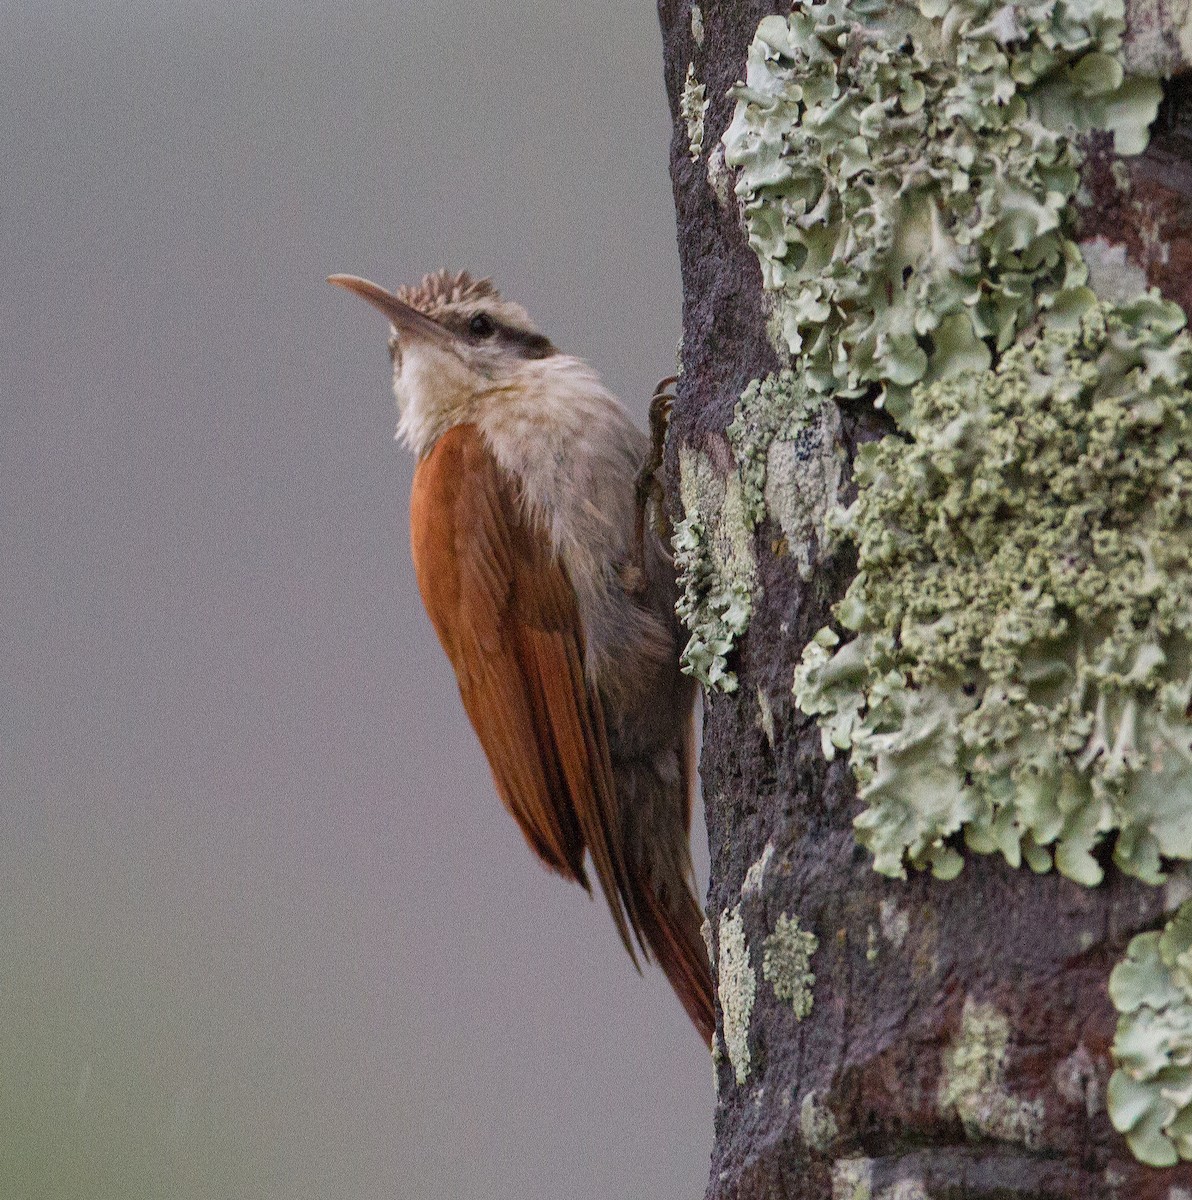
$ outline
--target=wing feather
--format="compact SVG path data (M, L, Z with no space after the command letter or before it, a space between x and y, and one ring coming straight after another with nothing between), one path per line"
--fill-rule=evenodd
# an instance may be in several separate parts
M642 938L622 851L622 829L600 701L585 677L583 629L573 588L544 531L531 526L522 514L515 482L499 467L474 425L459 425L446 432L417 467L411 499L411 525L414 565L425 606L456 674L464 707L485 751L499 795L539 858L562 875L588 887L582 856L587 850L625 946L635 959L629 929Z

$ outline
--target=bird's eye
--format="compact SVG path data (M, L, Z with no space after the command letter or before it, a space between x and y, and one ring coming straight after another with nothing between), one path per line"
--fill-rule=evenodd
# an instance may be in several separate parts
M491 318L485 313L478 313L470 319L468 327L470 332L475 336L483 338L491 337L495 330L495 325Z

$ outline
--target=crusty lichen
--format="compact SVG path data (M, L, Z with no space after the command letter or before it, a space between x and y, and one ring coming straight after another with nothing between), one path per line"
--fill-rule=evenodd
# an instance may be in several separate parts
M832 1200L872 1200L872 1175L873 1159L859 1157L850 1157L837 1160L833 1165L831 1181L832 1185Z
M1154 1167L1172 1166L1179 1158L1192 1159L1192 902L1185 902L1162 932L1148 932L1134 937L1129 945L1126 959L1110 973L1109 994L1120 1016L1112 1051L1117 1069L1110 1078L1106 1097L1108 1112L1114 1127L1124 1134L1135 1157Z
M689 156L692 161L696 161L703 155L704 121L709 104L706 94L706 87L696 77L694 63L689 65L684 87L680 100L680 113L686 124Z
M801 928L797 917L783 913L778 918L774 931L764 941L763 976L771 984L778 999L789 1003L797 1019L802 1020L811 1013L813 1005L813 991L816 975L809 969L811 958L818 947L818 938L812 933Z
M725 164L723 144L718 143L709 156L706 167L706 177L720 210L727 210L733 195L733 176Z
M910 917L908 912L899 908L892 899L885 898L880 901L879 910L880 925L883 937L897 950L901 950L910 931Z
M808 646L794 686L799 706L820 718L826 753L847 749L866 808L856 825L879 870L902 876L908 863L950 878L962 869L961 844L1095 885L1102 873L1093 851L1108 837L1123 870L1158 883L1166 860L1192 858L1192 605L1180 597L1192 563L1190 350L1178 309L1137 293L1142 279L1111 247L1073 242L1083 130L1112 130L1119 155L1141 152L1161 94L1156 80L1125 75L1123 0L808 0L759 24L732 121L721 142L770 304L770 339L791 355L796 390L870 398L887 408L904 436L861 451L858 500L839 526L858 546L861 570L828 629ZM1029 1141L1034 1115L1023 1108L966 1111L960 1059L946 1099L977 1132ZM1138 1128L1158 1129L1149 1107Z
M847 748L866 808L855 825L879 872L902 877L907 862L950 878L963 864L951 836L962 831L968 848L1047 870L1052 861L1068 877L1093 886L1103 875L1092 851L1116 830L1115 860L1124 871L1154 883L1162 880L1161 858L1192 859L1192 722L1192 614L1187 585L1192 566L1192 348L1178 307L1144 296L1130 305L1092 305L1073 330L1051 329L1007 352L993 372L969 373L915 390L908 418L916 440L891 437L863 449L856 464L859 496L842 523L859 550L859 573L835 613L852 640L824 629L806 649L794 685L798 706L820 718L826 754Z
M756 976L750 962L750 954L739 906L721 913L718 930L718 991L723 1020L725 1046L738 1086L747 1082L751 1067L751 1059L748 1033L756 991Z
M779 525L799 572L808 578L814 547L825 540L828 515L838 501L845 465L838 410L828 400L799 386L794 375L788 371L751 382L742 394L727 432L734 464L721 473L705 453L684 448L680 453L680 491L685 515L675 524L673 546L682 595L675 609L691 635L682 656L682 668L710 689L734 692L738 682L727 661L736 641L749 627L757 584L751 536L768 514Z
M699 4L693 4L691 8L690 19L690 24L692 37L697 47L702 47L704 40L705 33L702 10Z
M680 493L685 515L675 524L673 547L681 594L675 610L691 634L681 657L681 667L708 688L735 692L738 681L726 662L737 637L748 629L757 575L749 525L744 514L741 483L737 471L719 472L706 454L685 448L680 453Z
M781 332L809 387L838 395L858 395L875 388L899 417L912 384L989 364L991 351L1004 350L1040 309L1062 304L1084 283L1085 268L1071 238L1080 157L1073 134L1084 128L1112 128L1119 153L1140 152L1161 94L1156 81L1125 77L1118 57L1124 25L1122 0L1080 4L1058 0L1004 6L997 0L919 0L919 4L819 0L762 20L748 53L746 82L735 90L738 105L723 139L727 164L737 170L736 192Z
M745 520L750 529L756 528L768 516L779 525L801 577L810 578L813 550L824 540L828 515L835 507L840 496L846 460L838 408L826 398L808 389L801 377L788 370L751 382L740 397L726 432L740 476Z
M819 1102L815 1091L811 1090L804 1097L799 1110L800 1129L804 1140L811 1149L821 1153L825 1152L837 1136L839 1131L837 1122L830 1108Z
M1042 1130L1044 1107L1042 1099L1028 1100L1013 1096L1007 1091L1004 1080L1006 1052L1009 1039L1009 1020L993 1005L980 1003L967 996L957 1037L944 1054L938 1099L942 1112L956 1111L969 1137L983 1137L1019 1143L1031 1148L1037 1144Z

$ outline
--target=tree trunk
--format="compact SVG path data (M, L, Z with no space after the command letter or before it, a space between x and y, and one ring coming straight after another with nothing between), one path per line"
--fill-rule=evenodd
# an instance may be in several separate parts
M734 115L733 86L745 77L747 52L763 17L790 9L764 0L659 0L667 86L675 127L671 159L684 293L683 369L668 433L667 479L679 525L679 560L690 581L704 543L722 585L737 571L749 606L746 629L725 600L716 608L730 632L696 667L714 684L706 690L702 775L711 853L708 915L719 998L716 1134L708 1198L802 1200L938 1200L942 1197L1185 1200L1192 1195L1192 1163L1145 1166L1111 1123L1105 1100L1119 1015L1106 990L1110 973L1138 932L1159 927L1189 892L1176 881L1157 888L1121 872L1098 846L1105 877L1097 886L1009 865L1001 855L965 851L963 872L948 881L911 867L905 880L880 875L852 828L861 806L846 752L827 761L817 720L796 707L791 686L806 645L833 617L858 567L854 544L825 542L816 504L853 499L852 466L859 447L895 431L895 419L873 404L874 389L841 399L796 448L790 472L763 489L764 511L751 517L740 495L748 465L730 431L735 422L765 422L766 393L742 411L738 402L748 386L793 364L766 331L771 311L758 258L748 241L720 140ZM1178 79L1164 83L1165 99L1144 155L1119 159L1106 132L1081 137L1082 188L1068 212L1076 240L1100 246L1100 260L1145 277L1185 309L1192 300L1192 131L1187 94ZM1173 75L1183 68L1178 33L1165 7L1132 13L1124 54L1128 72ZM780 513L783 486L816 493L799 511Z

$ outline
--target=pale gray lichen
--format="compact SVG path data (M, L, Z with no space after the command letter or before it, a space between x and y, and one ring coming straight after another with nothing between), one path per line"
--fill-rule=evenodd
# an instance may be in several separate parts
M704 453L686 448L680 450L680 493L685 516L676 523L672 543L681 594L675 610L691 635L681 657L681 668L710 689L735 692L738 680L726 663L737 637L748 628L756 583L756 566L751 543L751 530L744 515L741 482L735 469L722 475Z
M764 735L771 750L775 748L776 731L773 711L770 701L763 688L759 684L757 688L758 712L757 722Z
M1113 245L1101 235L1080 243L1080 250L1088 270L1088 283L1095 294L1102 300L1117 303L1128 303L1147 293L1148 287L1146 272L1128 258L1125 245Z
M772 840L768 840L759 858L749 866L742 884L741 892L742 898L751 898L761 895L767 870L774 854L774 845Z
M1063 303L1084 281L1084 266L1071 240L1080 155L1073 135L1084 128L1112 128L1119 153L1140 152L1161 94L1156 81L1124 77L1118 57L1124 25L1122 0L1033 0L1010 7L995 0L920 0L917 5L889 0L819 0L762 20L748 53L746 82L735 90L737 106L723 140L750 239L788 349L797 358L809 388L856 396L876 387L897 418L914 383L989 364L991 351L1004 350L1040 309Z
M705 34L702 10L699 4L693 4L691 8L690 19L690 24L692 37L697 47L702 47Z
M837 1160L833 1165L831 1178L832 1188L832 1200L872 1200L872 1175L873 1159L861 1157L851 1157Z
M723 144L719 142L708 157L706 169L706 177L720 209L727 210L733 194L733 182L732 175L725 164Z
M825 1152L838 1135L838 1124L830 1108L819 1103L815 1090L811 1090L805 1096L800 1106L799 1115L800 1129L805 1143L812 1149L821 1153Z
M828 399L808 389L800 376L788 370L750 382L739 399L726 432L740 475L745 521L752 531L768 516L780 527L801 578L810 579L813 550L825 540L828 516L837 504L842 489L846 463L838 408Z
M1073 1106L1083 1109L1087 1117L1091 1119L1101 1110L1103 1086L1098 1064L1082 1041L1073 1053L1057 1064L1052 1076L1058 1093Z
M706 96L706 87L696 77L694 63L689 65L684 87L680 100L680 113L686 124L689 157L696 162L703 153L704 125L705 115L710 103Z
M1131 939L1126 958L1110 973L1109 995L1120 1015L1112 1052L1116 1067L1107 1087L1107 1108L1114 1127L1125 1135L1133 1154L1143 1162L1156 1167L1170 1166L1180 1159L1192 1159L1192 902L1185 902L1161 932L1147 932Z
M961 1027L955 1040L944 1053L938 1099L942 1112L955 1111L969 1137L983 1137L1022 1144L1031 1149L1037 1145L1041 1134L1045 1110L1042 1099L1028 1100L1010 1095L1004 1081L1006 1052L1009 1040L1009 1021L996 1007L967 997L962 1014Z
M1051 328L1007 351L995 369L915 388L907 419L916 440L891 437L863 448L857 459L858 498L841 523L858 547L859 573L835 613L852 640L823 629L806 649L794 683L798 707L820 719L825 753L847 749L865 809L854 824L878 871L902 878L907 862L947 879L963 867L953 836L962 832L968 848L1046 871L1051 866L1089 886L1102 879L1094 849L1116 831L1115 860L1123 870L1152 883L1163 880L1161 859L1192 859L1192 604L1186 584L1192 569L1192 349L1179 308L1148 295L1129 305L1091 305L1073 329Z
M1129 73L1166 77L1182 73L1192 64L1192 7L1187 0L1128 0L1128 34L1123 49L1123 63Z
M892 899L885 898L880 901L879 910L880 923L883 936L897 949L901 949L909 933L910 925L909 913L905 910L900 909Z
M877 1200L931 1200L924 1183L918 1179L903 1179L881 1191L878 1195Z
M739 399L727 435L735 464L725 475L718 472L707 455L684 448L680 454L680 491L685 515L676 524L672 545L682 594L675 610L691 635L681 658L683 668L707 687L732 692L738 681L726 662L737 640L749 627L756 586L756 566L750 537L769 513L780 527L800 574L809 578L813 549L826 538L827 518L839 498L845 466L839 412L829 400L800 386L792 371L750 382Z
M756 992L756 977L750 962L750 956L739 906L721 913L718 930L718 992L723 1021L725 1047L738 1085L745 1084L750 1072L751 1060L748 1034Z
M818 947L818 938L812 933L801 928L797 917L783 913L778 918L774 931L764 941L763 976L771 984L778 999L789 1003L797 1019L802 1020L811 1013L813 1005L813 990L816 976L810 969L810 961Z

